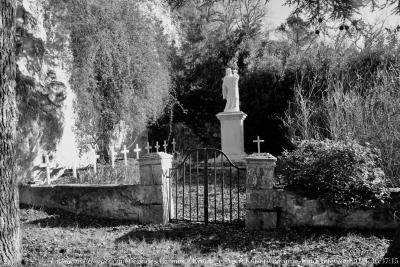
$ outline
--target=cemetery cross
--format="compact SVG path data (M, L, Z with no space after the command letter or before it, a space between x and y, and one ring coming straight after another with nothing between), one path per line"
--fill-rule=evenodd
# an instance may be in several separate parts
M155 149L156 147L156 151L158 154L160 146L159 145L158 140L156 143Z
M150 146L149 142L147 142L147 146L144 148L146 149L148 154L150 154L150 152L152 148L152 146Z
M116 154L113 147L110 148L111 158L111 165L114 170L115 167L115 154Z
M97 173L97 159L100 157L97 153L96 155L96 150L93 150L94 153L93 158L93 167L94 173Z
M176 141L174 137L172 143L173 147L173 151L175 154L176 148Z
M49 185L50 183L50 167L49 156L47 155L44 156L45 162L41 165L42 169L44 166L46 169L46 184Z
M167 154L167 150L168 144L166 142L166 140L164 140L164 144L163 145L165 154L166 152Z
M126 149L126 145L123 146L124 149L120 152L124 154L124 160L125 166L128 166L127 154L129 153L129 150Z
M260 144L264 142L264 140L260 140L259 136L258 135L256 140L253 140L253 143L257 143L257 150L258 152L256 153L260 153L261 149L260 151Z
M77 170L75 158L72 163L73 177L76 178L77 178Z
M135 153L136 151L136 159L139 159L139 153L141 150L138 146L138 144L136 144L136 146L134 150Z

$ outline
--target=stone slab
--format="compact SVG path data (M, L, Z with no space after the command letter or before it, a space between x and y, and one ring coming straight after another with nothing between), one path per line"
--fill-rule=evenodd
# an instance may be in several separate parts
M286 195L283 190L269 189L260 189L256 190L247 190L246 195L246 208L249 209L270 210L284 206L286 199L285 200Z
M246 230L269 230L273 229L277 227L278 216L277 212L268 211L256 210L246 210L246 219L245 224Z

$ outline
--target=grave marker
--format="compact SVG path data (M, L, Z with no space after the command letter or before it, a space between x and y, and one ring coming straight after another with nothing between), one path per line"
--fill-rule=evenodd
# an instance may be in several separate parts
M260 153L261 149L260 148L260 144L264 142L264 140L260 140L259 136L258 135L256 140L253 140L253 143L257 143L257 150L258 152L256 153Z
M174 154L176 151L176 141L174 137L173 139L173 143L172 141L173 149Z
M128 166L127 154L129 153L129 150L126 149L126 145L123 146L124 149L120 152L124 154L124 160L125 166Z
M146 149L148 154L150 154L150 152L152 148L149 143L150 142L147 142L147 146L144 148Z
M94 153L93 158L93 168L95 175L97 172L97 160L100 156L96 153L96 150L93 150Z
M49 185L50 183L50 166L49 157L50 156L46 155L44 157L45 162L41 164L42 169L43 168L46 168L46 184Z
M75 159L74 159L72 163L73 177L76 178L77 178L77 169Z
M158 154L160 146L159 145L158 140L156 143L155 149L156 147L156 151Z
M166 142L166 140L164 140L164 144L163 145L165 154L166 152L167 154L167 150L168 144Z
M136 144L136 149L135 147L134 152L136 152L136 159L139 159L139 153L141 150L138 146L138 144Z
M115 168L115 154L116 154L113 147L110 148L111 158L111 164L112 168Z

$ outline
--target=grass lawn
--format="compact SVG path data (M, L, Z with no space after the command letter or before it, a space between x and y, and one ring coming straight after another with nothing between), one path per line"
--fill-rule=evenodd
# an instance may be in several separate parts
M371 262L383 256L393 235L393 232L376 232L319 228L300 228L253 232L244 230L242 225L210 225L181 223L162 226L154 225L132 225L128 222L96 219L87 217L78 217L65 213L36 210L22 207L20 211L21 219L23 254L24 264L30 266L122 266L138 264L146 266L172 265L185 266L195 265L244 266L252 265L287 266L372 266Z

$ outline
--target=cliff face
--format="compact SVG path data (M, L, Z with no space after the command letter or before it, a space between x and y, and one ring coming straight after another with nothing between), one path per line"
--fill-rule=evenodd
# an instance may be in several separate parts
M74 101L75 95L70 83L73 64L73 56L70 47L70 37L66 19L68 10L64 0L18 0L17 19L17 98L19 114L18 129L17 163L20 180L28 181L34 179L44 180L44 173L40 171L40 166L43 162L43 155L49 155L52 167L62 169L71 167L74 163L83 166L90 162L89 154L80 155L76 133L74 132L76 117L74 110ZM168 6L161 1L143 1L143 12L147 15L159 20L163 26L167 35L177 43L178 33L171 18ZM123 132L115 134L122 137L127 135Z

